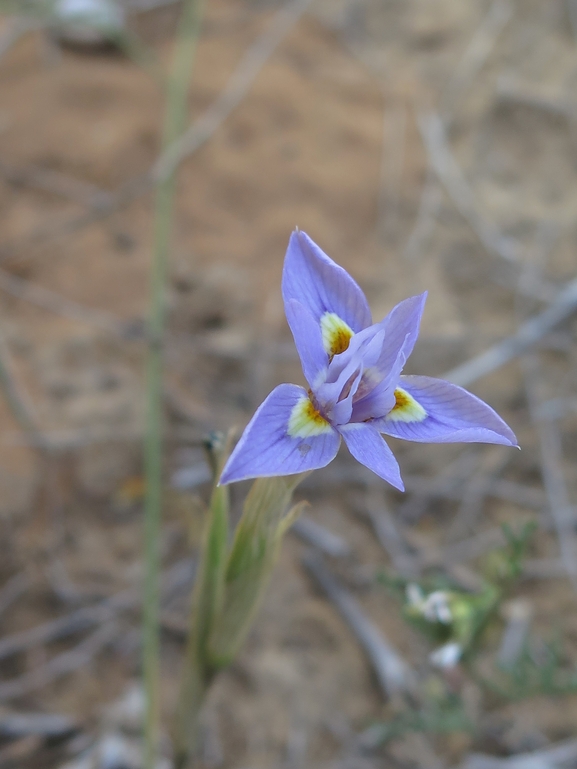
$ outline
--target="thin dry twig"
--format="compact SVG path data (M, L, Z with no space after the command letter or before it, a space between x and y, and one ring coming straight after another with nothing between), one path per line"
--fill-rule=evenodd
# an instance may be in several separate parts
M13 654L25 651L40 645L64 638L98 624L107 623L120 612L137 608L141 602L141 590L134 588L129 588L101 601L95 605L80 608L62 617L49 621L25 631L18 632L0 639L0 660ZM183 559L167 570L163 578L162 590L165 596L189 582L192 578L194 567L189 559Z
M472 190L454 156L449 146L441 117L435 112L418 114L418 124L427 152L430 164L449 195L454 205L470 226L488 252L510 262L518 262L520 255L519 245L510 238L506 238L491 221L480 212Z
M20 17L16 17L9 20L8 26L4 30L0 38L0 59L4 56L20 38L29 32L39 28L41 26L37 20L30 18Z
M494 0L485 17L479 26L461 58L455 67L453 77L449 80L442 97L441 114L445 130L449 130L459 102L469 89L489 57L500 35L512 15L514 5L508 0ZM425 242L432 232L441 207L442 195L434 165L429 157L427 177L421 193L417 217L410 235L406 243L404 251L406 258L413 260L422 252Z
M468 46L458 64L453 70L453 74L441 98L441 113L445 118L453 114L458 103L467 92L492 52L499 37L512 17L514 10L514 4L509 0L494 0L485 16L475 32Z
M415 261L424 250L424 246L434 229L443 198L442 190L434 173L430 167L421 193L417 216L404 248L404 255L408 260Z
M189 128L182 137L164 151L153 167L151 174L153 180L158 183L172 174L182 161L195 151L210 138L230 114L241 102L264 65L305 11L312 0L292 0L294 1L281 7L266 30L245 53L233 75L217 99Z
M426 511L431 501L435 496L462 499L462 485L477 465L478 453L476 449L472 449L461 452L455 461L445 466L439 474L428 483L420 485L420 489L416 484L412 487L405 482L406 489L413 492L413 496L400 505L398 512L401 519L406 522L413 522L419 519Z
M483 754L471 754L464 760L463 769L560 769L564 767L573 766L577 760L577 740L569 740L564 742L539 750L503 758L498 758Z
M396 233L399 215L400 193L402 179L407 129L407 108L401 101L389 108L386 92L385 94L386 109L384 113L383 126L383 148L388 148L383 153L381 168L381 175L377 205L377 230L379 235L386 239L393 239Z
M17 381L13 373L8 349L2 338L0 336L0 389L12 414L22 429L34 442L40 449L46 449L46 443L35 419L30 400L22 387Z
M44 713L17 713L13 712L0 715L0 735L6 739L16 739L31 735L37 735L49 738L58 738L68 735L77 730L78 726L76 722L66 716Z
M113 620L101 626L93 633L72 649L57 655L43 665L14 679L0 683L0 701L7 701L24 695L39 689L65 674L81 668L90 663L94 656L109 644L119 632L119 625Z
M538 559L526 559L523 564L523 576L528 579L553 579L566 577L566 570L563 561L559 558L542 558Z
M347 541L338 535L308 517L301 515L293 524L290 530L301 539L325 555L338 558L347 557L351 555L351 548Z
M9 609L11 605L20 598L27 589L29 585L29 581L25 572L20 572L9 579L0 591L0 617Z
M110 203L111 193L104 190L90 183L61 172L39 166L31 165L24 167L17 167L0 160L0 175L7 181L15 186L26 187L55 194L90 208L99 208Z
M144 12L172 5L173 5L180 0L121 0L121 4L130 12Z
M413 671L367 617L353 595L338 583L318 555L310 555L303 559L303 564L315 581L322 589L351 629L368 658L374 670L381 689L385 697L392 698L407 694L416 695L416 681Z
M548 333L577 310L577 277L560 291L547 309L526 321L520 326L517 332L491 347L483 353L447 372L442 376L446 379L462 386L468 386L475 381L501 367L536 344Z
M510 452L503 451L503 447L497 446L487 450L482 456L479 466L470 479L465 485L460 506L447 532L447 539L452 540L458 539L473 531L476 522L483 508L483 504L496 478L510 458Z
M497 79L496 94L499 101L531 107L558 116L564 117L573 122L577 116L577 108L564 99L553 97L549 92L536 90L534 86L529 86L519 83L512 75L504 74Z
M386 499L381 484L370 483L361 509L368 517L379 544L388 555L397 571L401 576L410 577L416 576L418 570L415 565L416 555L407 543L402 525L393 515L386 504Z
M525 644L533 614L533 608L530 602L524 599L517 599L509 602L504 608L506 615L507 622L503 634L498 654L498 661L501 666L509 667L515 664L522 652Z
M502 529L498 527L491 527L472 536L441 548L439 554L440 564L445 563L455 564L465 562L477 558L485 553L505 544L506 542Z
M96 310L86 307L57 293L12 274L5 270L0 268L0 290L5 292L19 299L24 300L46 310L69 319L96 327L119 336L126 336L129 329L129 324L123 324L121 320L104 311Z
M576 521L575 508L571 505L563 470L563 456L560 431L557 423L550 421L539 421L536 417L539 401L537 391L537 381L539 374L539 363L535 355L523 358L523 364L528 405L530 414L539 439L543 481L549 504L549 508L558 539L561 559L565 567L567 575L576 590L577 588L577 535L575 531Z

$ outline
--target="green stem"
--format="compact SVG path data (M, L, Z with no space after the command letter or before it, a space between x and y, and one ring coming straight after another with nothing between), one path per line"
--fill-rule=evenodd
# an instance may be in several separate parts
M144 534L145 566L143 624L143 670L146 699L144 769L155 769L159 728L159 637L158 616L159 612L160 530L162 499L162 346L165 318L165 295L167 267L172 227L176 176L172 174L161 182L157 190L156 199L153 258L151 272L151 293L149 323L149 346L147 366L147 424L144 455L146 485ZM178 138L185 128L187 115L187 98L204 0L185 0L176 41L172 74L169 81L163 137L163 148L167 147Z

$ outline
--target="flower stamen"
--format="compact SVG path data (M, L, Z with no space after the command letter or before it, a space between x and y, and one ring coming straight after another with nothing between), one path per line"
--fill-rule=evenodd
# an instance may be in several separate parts
M293 406L288 422L287 432L290 437L295 438L306 438L323 434L328 432L332 432L332 428L330 424L322 415L315 406L309 397L304 396Z
M320 320L322 339L323 345L325 350L331 358L347 350L351 339L354 333L347 323L343 320L335 313L325 311Z
M386 419L391 421L404 422L422 422L427 416L426 410L405 390L401 388L396 388L394 392L395 400L395 404L392 410L387 414Z

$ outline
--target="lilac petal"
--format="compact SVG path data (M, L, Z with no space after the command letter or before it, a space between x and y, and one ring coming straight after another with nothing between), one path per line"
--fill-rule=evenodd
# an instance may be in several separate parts
M334 426L347 424L351 418L353 406L353 399L363 375L363 370L362 365L357 372L353 375L347 383L349 390L342 399L338 401L327 415Z
M375 367L366 371L357 392L350 421L361 422L382 417L389 413L396 403L394 392L406 361L405 349L412 344L408 334L405 343L399 352L391 368L382 379L382 372Z
M318 382L319 376L325 372L329 363L329 359L323 345L320 327L308 310L299 302L295 300L289 300L285 305L285 309L287 320L292 332L305 377L313 389Z
M398 464L391 450L377 430L367 423L352 423L338 428L351 454L360 462L400 491L404 491L404 485L402 481Z
M220 479L221 484L257 477L289 475L324 467L336 456L340 442L340 437L336 430L321 418L308 422L301 412L295 428L295 412L305 405L314 410L307 393L303 388L290 384L281 384L273 390L256 412L244 432L226 464ZM288 434L291 421L293 435Z
M418 337L420 323L427 296L427 291L419 295L409 298L397 304L385 318L378 325L385 330L385 339L378 364L378 368L387 373L393 367L402 348L406 361L412 352Z
M406 361L413 349L418 336L419 326L427 294L423 294L405 300L396 306L382 322L365 330L362 334L374 333L374 340L383 339L378 356L373 361L374 347L373 341L365 345L363 357L365 372L356 395L351 421L359 422L381 417L388 413L395 404L394 391ZM351 342L350 348L361 334L357 334ZM328 370L335 364L334 359Z
M423 376L401 376L398 384L418 405L402 410L393 410L384 418L372 423L385 434L412 441L441 443L456 442L478 442L517 446L517 441L513 432L491 407L478 398L462 388L446 381Z
M297 230L291 234L283 269L282 292L285 305L291 300L296 300L305 306L319 324L324 313L334 313L347 324L356 333L371 324L371 314L365 297L361 289L345 270L330 259L312 240L306 233Z
M334 424L340 424L348 422L352 413L353 399L359 385L363 371L362 357L361 353L357 353L342 370L335 382L324 382L314 390L314 395L323 413Z
M334 355L328 364L328 368L326 376L326 382L333 383L338 380L345 369L350 369L351 361L354 360L358 363L366 361L369 366L373 365L378 360L384 337L384 333L378 324L367 327L353 336L350 340L348 348L341 353ZM380 334L379 339L375 342L375 337Z

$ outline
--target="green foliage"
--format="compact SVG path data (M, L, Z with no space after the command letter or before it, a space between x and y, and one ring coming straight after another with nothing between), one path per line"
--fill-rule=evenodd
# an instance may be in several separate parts
M523 562L535 525L531 523L523 526L518 533L505 525L502 530L507 544L492 551L482 565L482 588L475 593L464 590L455 585L442 573L417 581L381 574L379 578L403 603L403 615L408 622L435 643L457 643L461 649L463 660L474 659L483 632L496 613L521 573Z
M459 732L474 733L474 726L466 716L460 697L450 696L441 701L432 703L420 709L409 709L399 713L385 723L376 724L370 727L365 734L370 741L372 746L380 746L411 733L418 732L437 735Z
M208 444L215 480L209 507L198 575L193 598L191 626L183 675L181 697L175 736L177 769L188 766L195 751L199 713L207 691L216 674L232 662L249 630L275 564L282 536L300 512L303 504L296 505L287 513L293 491L307 474L286 477L260 478L255 481L244 503L242 515L229 545L229 487L216 485L230 449L228 444L213 437Z
M222 606L212 623L207 649L207 663L217 670L229 664L236 654L250 626L277 557L279 544L286 529L284 516L294 489L305 476L298 475L288 477L260 478L255 481L247 497L226 563L224 578L224 594ZM298 506L289 515L291 521L302 507Z
M573 667L568 666L562 647L561 633L557 631L549 642L541 642L538 647L532 638L528 638L520 655L514 664L505 667L500 665L492 678L479 677L478 682L496 695L508 700L519 700L540 695L557 696L577 693L577 670Z

